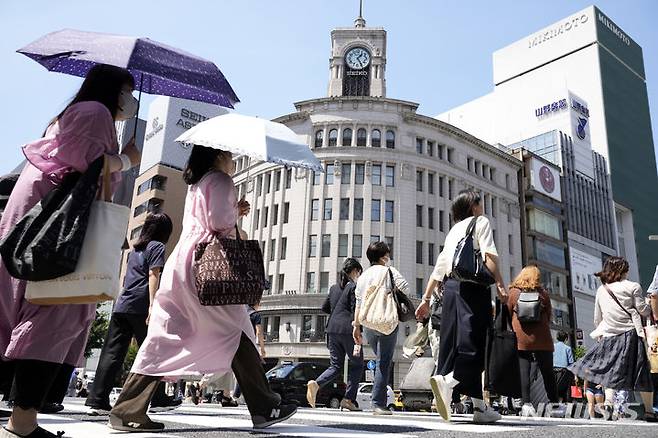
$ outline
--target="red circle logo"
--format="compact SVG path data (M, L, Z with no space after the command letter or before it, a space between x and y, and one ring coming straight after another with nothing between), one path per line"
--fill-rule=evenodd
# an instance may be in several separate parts
M539 176L541 184L544 190L548 193L553 193L555 186L555 179L551 171L548 167L544 165L540 168L539 172Z

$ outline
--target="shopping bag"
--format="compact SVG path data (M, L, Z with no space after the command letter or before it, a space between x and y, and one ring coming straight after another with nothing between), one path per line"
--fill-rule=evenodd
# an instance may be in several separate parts
M385 281L388 275L388 269L383 275L380 281L375 285L371 285L367 288L365 296L361 304L361 309L359 315L361 325L386 335L390 334L395 330L399 323L399 317L396 303L392 293L389 291Z
M577 385L572 385L570 388L570 394L572 399L582 399L583 397L583 392L582 387L581 387Z
M27 283L25 298L29 303L41 305L74 304L85 304L116 299L120 290L119 278L122 255L122 247L126 234L130 213L130 208L109 202L111 196L109 164L106 160L102 185L103 199L92 202L87 227L75 272L54 279Z
M508 396L517 398L521 396L520 370L518 358L517 341L516 335L511 329L511 318L507 306L496 301L497 314L494 325L488 331L485 355L485 385L486 389L498 395Z
M658 373L658 326L649 324L644 328L645 336L645 343L650 370L651 373Z

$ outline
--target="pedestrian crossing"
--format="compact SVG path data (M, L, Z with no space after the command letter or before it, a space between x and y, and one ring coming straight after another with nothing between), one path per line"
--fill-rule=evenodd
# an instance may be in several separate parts
M620 427L619 423L613 424L600 421L555 419L545 418L529 420L518 417L505 417L501 422L491 425L477 425L472 423L470 415L456 415L451 423L444 422L436 414L422 413L398 413L388 417L375 416L367 412L344 412L328 409L300 409L296 415L288 421L260 431L253 430L249 414L245 407L223 408L217 405L200 406L184 405L180 408L169 412L150 415L152 419L166 423L166 431L159 433L132 433L129 438L165 438L199 436L263 436L354 438L409 438L420 437L429 432L447 432L450 436L460 432L479 434L495 433L500 434L513 434L540 429L570 428L583 429L594 427ZM54 433L64 429L68 438L116 438L119 432L113 431L106 426L107 417L89 417L84 415L88 409L78 403L65 403L65 411L55 415L40 415L39 421L42 427ZM651 426L645 423L632 422L633 426Z

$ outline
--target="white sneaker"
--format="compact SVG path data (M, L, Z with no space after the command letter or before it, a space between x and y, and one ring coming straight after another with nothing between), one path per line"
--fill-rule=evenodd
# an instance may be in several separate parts
M531 404L524 404L522 407L519 415L524 418L527 418L536 416L536 412L533 405Z
M484 411L478 408L474 408L473 423L484 424L493 423L500 420L502 416L492 408L486 405Z
M437 375L430 378L430 383L434 396L436 409L445 421L451 421L451 411L452 387L445 381L445 377L441 375Z

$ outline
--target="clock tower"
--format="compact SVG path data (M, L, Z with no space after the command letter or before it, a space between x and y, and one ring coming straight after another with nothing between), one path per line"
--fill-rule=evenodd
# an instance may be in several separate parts
M330 78L328 92L329 97L342 96L359 96L386 97L385 79L386 51L386 31L380 27L366 27L366 22L362 15L362 1L358 17L354 23L354 27L338 28L334 29L331 34L332 45L330 61Z

